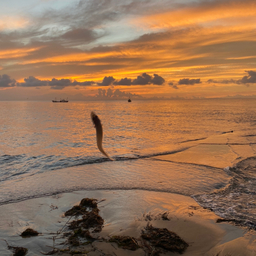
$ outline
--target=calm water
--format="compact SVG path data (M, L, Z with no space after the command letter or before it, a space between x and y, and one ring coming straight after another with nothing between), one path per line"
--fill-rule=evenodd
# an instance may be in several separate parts
M256 102L252 100L223 100L137 101L130 103L125 101L105 102L71 102L67 103L37 102L0 102L0 204L68 191L81 190L108 189L137 189L169 192L192 196L203 206L213 209L220 216L243 221L247 225L255 225L256 221L255 215L256 207L255 195L256 191L256 176L254 170L254 157L256 153ZM104 133L104 139L103 146L108 154L116 160L112 162L105 158L96 148L95 130L90 119L90 111L95 111L103 123ZM235 167L241 160L245 160L235 168L224 168L230 166Z

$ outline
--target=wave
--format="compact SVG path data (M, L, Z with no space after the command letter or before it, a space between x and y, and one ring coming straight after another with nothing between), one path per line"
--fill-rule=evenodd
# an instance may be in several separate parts
M191 147L181 147L176 150L141 154L125 154L113 156L115 163L104 157L83 156L71 157L66 157L50 155L29 156L25 154L17 155L4 155L0 156L0 169L1 167L0 180L3 186L7 180L5 187L9 188L8 182L30 176L36 175L33 181L39 179L41 184L43 176L47 184L49 179L54 180L58 180L63 173L69 172L68 167L82 166L81 175L86 175L86 180L89 176L92 180L96 169L99 173L99 177L104 177L104 183L99 180L89 181L78 186L76 180L66 189L52 185L39 191L29 191L22 196L18 194L14 197L10 188L10 193L3 197L1 203L13 202L13 200L24 200L44 195L52 195L55 193L67 192L76 190L113 189L129 189L149 190L173 193L178 193L192 196L201 206L209 209L219 216L228 221L232 221L250 228L256 229L256 218L255 214L256 210L256 157L251 157L238 162L235 166L222 169L188 163L175 163L169 160L168 168L171 172L184 173L184 177L188 176L188 169L191 173L191 177L198 177L198 169L201 176L196 178L193 183L190 190L185 191L184 181L177 180L178 184L168 186L175 176L171 176L167 179L169 173L164 173L163 180L168 182L165 184L155 184L155 174L160 172L157 169L150 177L149 172L153 168L159 168L160 161L164 164L163 160L154 157L173 154L184 151ZM145 177L143 171L132 174L129 169L129 177L135 179L128 182L127 175L122 176L119 172L110 171L113 167L118 169L122 161L134 161L142 159L148 159L152 161L146 163L140 170L147 170L147 174ZM90 165L103 163L109 162L107 165L91 168ZM143 179L140 182L136 183L138 175L142 175ZM159 164L155 165L152 160L159 160ZM222 174L229 175L227 182ZM80 173L74 175L80 179ZM58 169L58 173L50 172ZM56 187L56 190L50 191L50 189ZM206 181L203 185L202 178ZM113 185L113 177L116 179ZM194 189L202 189L192 192ZM75 172L72 170L72 176ZM204 175L208 175L206 179ZM130 166L129 162L126 163Z
M79 155L79 156L51 155L40 154L40 155L33 156L25 154L11 155L1 155L0 158L0 182L19 177L26 175L32 175L45 172L72 167L83 165L103 163L109 161L109 159L102 157L97 157L99 151L91 152L88 151L85 153L90 154L85 156ZM123 161L150 158L158 156L165 155L175 154L186 150L194 146L190 142L197 142L201 144L208 144L203 141L210 137L198 137L200 138L191 139L180 141L174 146L177 148L170 151L161 151L161 148L155 149L151 148L147 149L143 149L145 152L134 153L130 153L124 152L119 155L115 155L111 156L115 161ZM247 145L248 143L227 143L230 145ZM234 131L225 131L220 134L230 133ZM215 144L222 145L221 143L217 143ZM227 145L226 141L223 145ZM131 150L129 149L125 149L126 151ZM249 143L253 145L254 142ZM212 145L215 143L208 143Z
M225 220L234 222L246 226L250 228L256 229L256 206L255 202L256 198L256 157L250 157L241 161L232 167L225 168L224 171L228 173L231 177L229 184L225 187L208 194L204 194L194 195L193 197L200 205L213 211L219 216L225 219Z
M73 158L76 167L43 171L31 170L27 172L22 172L14 173L5 180L1 182L0 191L0 204L10 203L21 200L66 192L81 190L146 190L179 194L190 196L196 193L208 193L216 189L226 186L230 178L222 169L208 166L185 163L179 163L162 161L153 156L172 154L186 149L182 148L179 150L140 155L127 155L116 156L115 161L111 161L107 158ZM42 158L50 160L53 156L39 156ZM25 155L20 159L29 159ZM71 159L65 158L64 162ZM36 157L34 160L39 161Z
M0 166L1 170L0 175L0 182L15 178L24 175L32 175L45 172L72 167L84 165L96 164L111 161L105 157L82 156L72 157L65 157L52 155L48 155L29 156L25 154L20 155L4 155L0 156ZM171 151L160 152L144 154L126 154L113 156L114 161L125 161L132 160L149 158L163 155L174 154L189 149L184 147L179 149Z

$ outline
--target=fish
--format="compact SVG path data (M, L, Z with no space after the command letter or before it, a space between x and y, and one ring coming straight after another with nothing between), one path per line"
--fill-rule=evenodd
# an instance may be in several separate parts
M91 114L91 118L95 128L96 128L96 134L97 146L100 152L112 161L114 161L114 159L109 156L105 151L103 148L102 144L103 138L103 128L100 120L98 116L92 111Z

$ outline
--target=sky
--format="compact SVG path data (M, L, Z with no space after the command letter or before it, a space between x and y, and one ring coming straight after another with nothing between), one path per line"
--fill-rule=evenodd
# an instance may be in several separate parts
M161 99L235 97L256 97L256 0L250 0L22 0L0 0L0 100L48 100L67 97L71 100L93 100L126 99L130 97L134 99Z

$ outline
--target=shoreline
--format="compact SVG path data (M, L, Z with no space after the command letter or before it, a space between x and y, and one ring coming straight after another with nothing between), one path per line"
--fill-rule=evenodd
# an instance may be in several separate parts
M27 255L42 255L52 250L53 246L57 248L64 248L66 245L58 245L66 240L58 237L53 243L53 238L58 230L62 229L69 218L63 216L65 211L71 209L74 205L78 205L82 198L93 198L98 200L99 215L104 219L104 226L102 230L98 235L102 237L106 237L116 235L126 235L135 237L139 237L143 228L149 223L158 228L165 228L174 232L188 243L189 247L182 255L188 256L189 255L224 256L229 255L236 256L240 255L247 256L251 256L256 255L256 232L240 227L235 226L229 223L215 223L219 217L209 210L207 210L198 205L194 199L190 197L171 193L140 190L95 190L93 191L78 191L31 199L24 201L2 205L0 207L0 256L13 255L6 245L24 247L28 249ZM104 255L103 252L112 255L146 255L142 248L135 251L124 250L111 243L94 241L93 246L98 250L90 251L85 255L91 256ZM39 236L27 238L23 238L19 235L27 228L31 228L39 232ZM159 217L166 212L169 220L164 220ZM67 252L65 253L58 253L53 255L72 255ZM177 254L169 252L163 255L177 255Z

